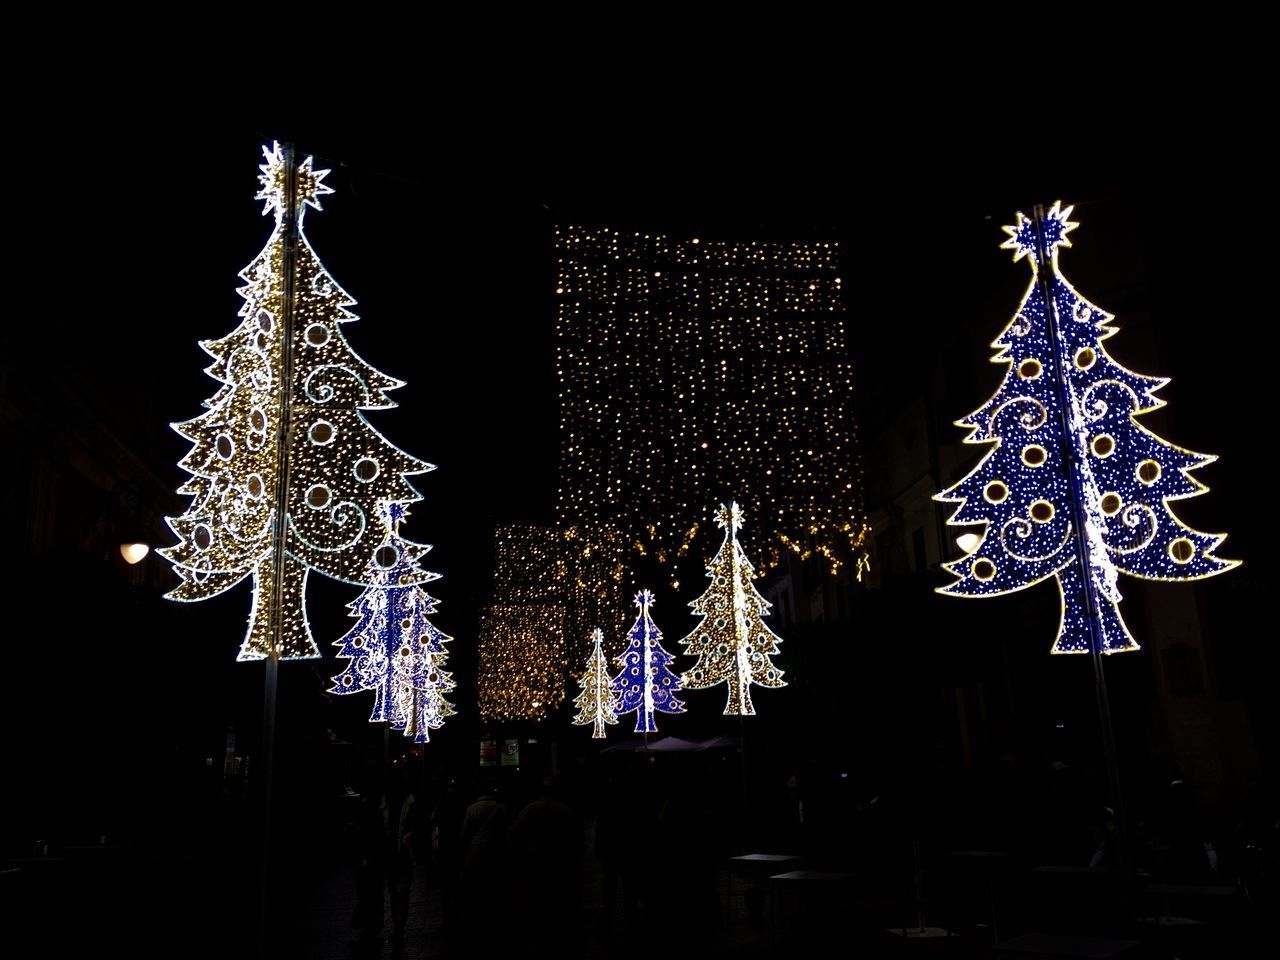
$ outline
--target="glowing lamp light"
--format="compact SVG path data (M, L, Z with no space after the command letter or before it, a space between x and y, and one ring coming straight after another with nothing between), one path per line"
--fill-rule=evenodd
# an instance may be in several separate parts
M965 554L969 554L978 546L981 541L981 537L975 533L969 532L960 535L955 538L955 543Z
M140 562L148 555L150 548L148 544L139 542L121 544L119 548L121 554L124 560L130 565L135 565Z

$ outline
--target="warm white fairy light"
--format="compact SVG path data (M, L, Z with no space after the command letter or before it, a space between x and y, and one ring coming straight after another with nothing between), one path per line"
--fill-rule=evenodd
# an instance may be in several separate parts
M605 739L605 724L613 725L617 723L617 701L611 686L611 679L602 646L603 640L603 631L597 628L591 634L592 647L586 669L578 680L581 690L574 702L580 710L571 722L576 725L593 725L592 739Z
M308 157L291 171L278 144L265 150L260 179L264 213L274 215L274 230L260 254L241 273L242 323L226 337L200 344L214 360L205 371L221 385L200 416L172 426L194 445L180 465L192 475L178 490L193 497L188 511L167 521L180 542L161 551L183 581L168 598L198 602L253 576L253 600L249 626L237 659L319 657L305 614L305 584L310 570L350 583L369 587L393 567L413 585L435 578L417 565L429 547L403 539L390 524L388 510L421 499L405 478L434 468L388 442L364 417L364 411L395 407L385 393L404 384L366 364L349 345L340 326L356 319L353 300L327 273L301 229L306 208L321 209L319 197L332 192ZM279 490L287 490L283 562L277 568L273 536ZM287 209L291 176L295 179L296 251L288 257ZM271 588L277 569L284 571L278 593ZM273 637L275 614L279 613L280 637ZM282 410L289 410L290 424L281 422ZM291 344L291 358L284 357L286 338ZM291 383L283 383L286 368L292 371ZM291 258L292 277L283 275ZM270 609L278 594L280 610Z
M630 546L663 564L673 563L689 551L705 504L729 488L771 507L751 526L747 547L765 570L778 563L784 550L823 557L825 570L834 571L863 544L862 479L856 448L838 247L834 242L731 242L704 237L682 239L659 233L573 226L557 228L557 369L560 383L561 453L559 516L565 523L616 523Z
M785 686L781 672L770 660L782 640L762 622L772 607L756 590L754 585L755 571L738 542L737 533L743 523L744 515L736 502L720 506L715 515L716 524L725 530L723 543L705 571L712 582L706 592L690 604L694 613L703 618L697 627L680 641L698 660L683 676L683 686L692 689L706 688L724 682L728 690L725 715L755 715L750 692L750 684L773 688Z
M565 700L564 677L569 663L576 663L587 655L586 640L593 625L604 623L615 635L625 630L623 588L626 550L617 529L508 525L497 528L491 601L482 618L478 683L481 717L495 720L518 719L541 720Z

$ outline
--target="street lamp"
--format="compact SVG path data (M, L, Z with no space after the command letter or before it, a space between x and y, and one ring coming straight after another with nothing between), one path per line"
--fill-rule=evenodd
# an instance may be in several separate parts
M148 555L150 548L148 544L140 542L121 543L119 549L122 556L129 565L134 565L140 562Z
M966 555L972 552L978 545L981 539L977 534L971 532L967 532L956 537L955 543Z

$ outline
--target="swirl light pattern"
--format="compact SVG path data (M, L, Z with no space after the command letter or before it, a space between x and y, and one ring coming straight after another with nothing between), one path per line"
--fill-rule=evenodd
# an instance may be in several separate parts
M242 321L228 336L199 344L214 360L205 370L220 386L202 414L172 427L193 445L180 464L191 476L178 490L193 499L185 514L166 520L180 542L161 551L182 581L167 597L181 601L202 601L253 577L253 604L237 660L319 658L305 615L305 585L311 569L359 586L380 586L391 569L409 586L436 578L417 564L430 547L402 539L393 526L407 504L422 499L406 478L434 468L391 444L364 418L364 411L395 407L385 393L404 384L367 364L348 344L341 326L356 319L353 300L329 275L302 232L306 208L321 209L320 196L334 192L322 182L328 170L313 170L310 156L293 168L278 144L264 151L258 196L275 225L265 247L241 273Z
M1087 575L1098 604L1096 628L1103 654L1139 649L1120 614L1119 572L1150 580L1194 580L1223 572L1238 564L1214 555L1226 535L1196 532L1174 516L1170 503L1208 490L1190 472L1216 459L1173 445L1142 426L1136 417L1164 405L1155 393L1169 381L1133 373L1109 357L1103 342L1116 332L1111 316L1083 298L1059 272L1058 250L1070 246L1072 208L1057 203L1043 216L1043 236L1037 236L1036 223L1019 212L1002 248L1014 250L1014 261L1027 257L1034 275L1016 314L993 344L993 362L1008 365L1003 382L991 400L956 424L970 431L964 442L991 446L972 472L935 498L958 505L947 522L954 526L984 526L982 538L968 555L943 566L958 579L938 591L960 597L983 597L1012 592L1056 576L1062 598L1062 617L1053 653L1089 653L1092 632L1082 576ZM1039 270L1049 269L1047 302ZM1076 537L1087 538L1082 551Z

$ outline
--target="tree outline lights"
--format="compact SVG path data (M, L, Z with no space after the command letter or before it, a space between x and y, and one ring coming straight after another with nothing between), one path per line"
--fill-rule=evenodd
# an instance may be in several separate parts
M654 711L672 714L685 713L684 703L673 695L681 689L681 679L668 668L675 657L660 646L661 632L652 620L648 609L656 602L648 589L639 591L634 600L640 612L629 633L629 644L614 660L621 670L612 680L612 688L617 699L616 715L620 716L632 712L637 714L635 733L655 732ZM650 680L642 686L639 679L642 675Z
M715 514L716 524L725 530L724 541L705 571L711 583L705 593L690 603L693 613L704 618L680 643L699 660L681 676L683 687L691 689L704 689L723 682L729 687L724 715L755 716L749 688L752 683L771 688L784 687L783 672L775 667L768 657L777 653L781 639L762 622L772 607L756 590L754 584L755 572L737 540L737 531L743 524L744 514L736 502L720 505Z
M1139 650L1119 611L1118 573L1151 580L1193 580L1215 575L1239 564L1213 555L1227 535L1200 533L1176 518L1169 503L1208 491L1189 473L1217 459L1169 443L1139 424L1137 416L1165 405L1154 394L1170 381L1131 372L1111 358L1102 343L1118 329L1107 324L1114 318L1084 299L1059 272L1058 248L1070 246L1072 208L1057 203L1038 222L1019 213L1002 248L1014 250L1014 261L1027 257L1033 276L1018 311L991 346L996 352L991 362L1009 365L999 389L983 406L956 424L970 431L964 442L992 446L970 473L934 498L958 505L946 522L952 526L983 526L980 542L961 559L942 564L957 580L938 591L963 598L1006 594L1056 576L1061 599L1061 618L1052 653L1090 653L1094 629L1103 654ZM1087 598L1096 597L1097 619L1090 621ZM1047 258L1051 276L1041 277L1038 266ZM1084 544L1075 542L1077 529L1084 529Z
M365 418L364 411L396 407L385 393L404 384L367 364L348 344L340 325L359 319L349 308L356 304L323 267L301 228L306 208L321 209L320 197L334 191L322 182L328 170L313 170L310 156L291 170L291 152L275 144L264 152L257 198L264 200L263 215L274 214L274 228L264 248L241 273L242 323L224 338L199 343L214 360L205 371L221 385L200 416L171 426L194 446L179 463L191 476L178 490L193 499L185 514L166 520L180 542L161 550L183 582L166 596L178 601L198 601L222 593L249 576L253 577L253 603L238 660L319 658L305 614L305 587L310 570L363 587L382 585L389 570L410 585L436 579L417 565L430 547L403 539L391 524L388 508L401 508L422 498L406 478L435 468L389 443Z
M586 670L577 680L581 689L574 702L580 710L571 722L576 725L593 725L592 739L602 739L606 737L605 724L617 724L617 700L608 671L608 665L602 647L603 631L597 628L592 631L591 638L593 644Z

